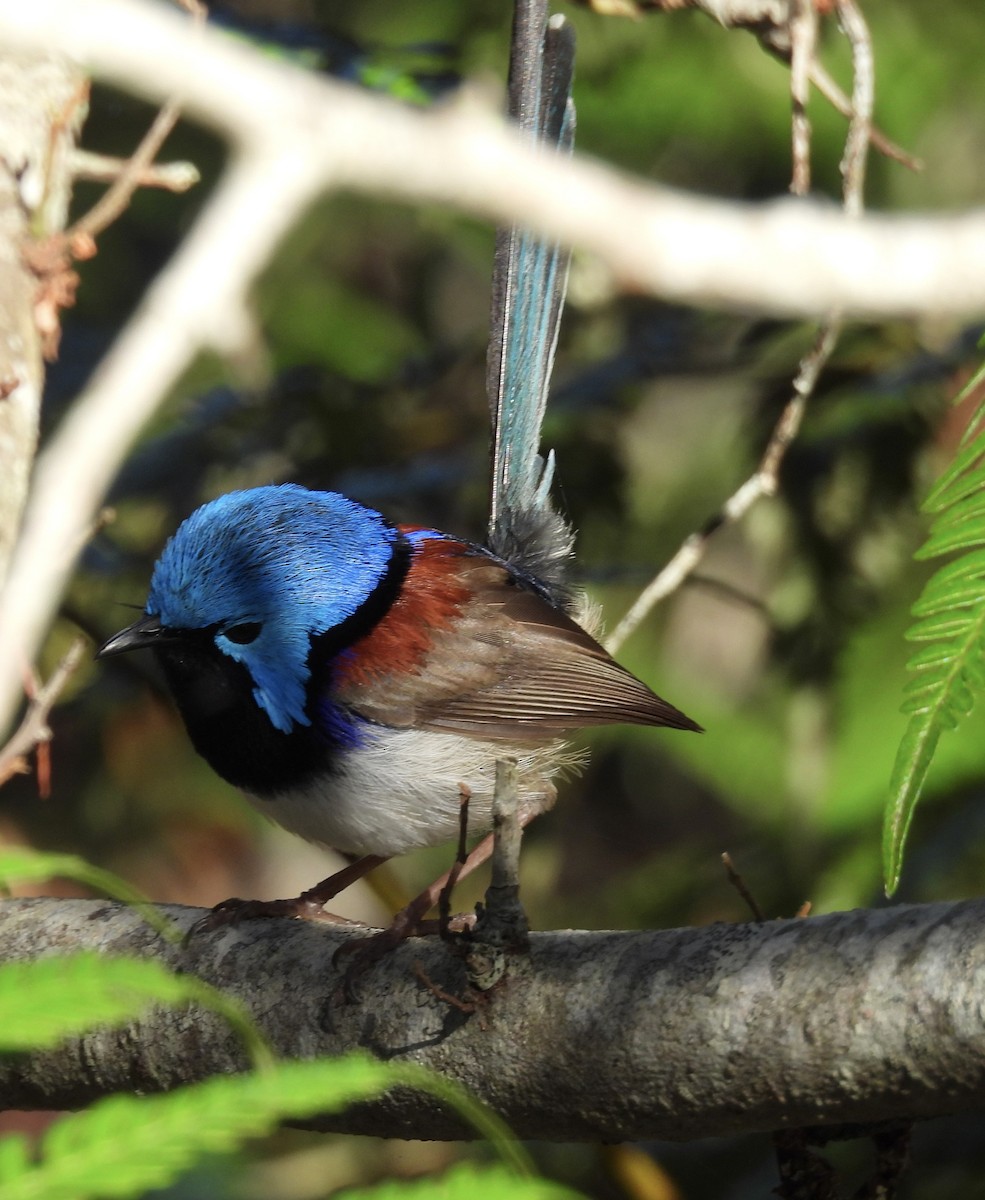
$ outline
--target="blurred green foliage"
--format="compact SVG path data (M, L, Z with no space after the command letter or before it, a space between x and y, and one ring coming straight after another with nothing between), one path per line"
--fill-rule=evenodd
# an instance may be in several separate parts
M780 495L717 536L698 574L628 643L620 659L707 728L705 736L617 729L590 736L591 761L526 840L524 893L534 926L679 925L746 916L718 861L727 848L766 913L791 916L807 898L820 910L880 902L879 823L899 736L908 611L928 573L911 559L926 530L917 505L958 444L966 414L947 405L976 363L976 331L932 320L850 328L820 385L802 435L786 459ZM198 503L231 487L288 479L347 492L395 517L482 537L488 429L483 384L492 231L452 214L336 195L315 206L267 271L254 297L271 378L242 378L214 358L197 363L145 435L113 491L117 520L92 543L67 598L50 657L76 624L98 641L130 620L124 605L140 605L162 540ZM781 408L810 330L745 314L688 311L620 292L595 262L576 255L546 438L557 449L560 495L578 530L581 572L612 626L647 579L750 472ZM54 719L54 795L42 804L27 778L0 794L0 829L50 849L78 851L118 871L157 899L213 904L231 894L297 891L329 870L307 847L278 839L195 756L150 664L127 659L83 670ZM569 7L579 38L578 149L663 183L743 200L781 195L790 179L788 73L746 34L728 33L694 12L619 21ZM981 13L961 0L870 0L880 127L927 164L919 174L873 156L867 203L884 210L953 209L982 200L985 78L980 70ZM239 2L227 9L290 31L309 62L413 98L439 98L461 78L503 79L510 6L485 0ZM222 169L224 149L200 129L183 124L168 142L165 158L193 158L206 182L186 197L146 192L102 239L65 328L61 361L52 370L46 419L50 429L195 216ZM902 900L979 892L985 857L985 737L979 716L941 741L901 882ZM334 1151L285 1136L269 1153L264 1196L319 1196L418 1164L417 1151ZM766 1139L654 1150L687 1200L759 1197L772 1187ZM906 1196L943 1200L981 1196L981 1163L962 1123L920 1131ZM90 148L125 154L150 118L146 106L97 87L85 138ZM811 105L816 192L836 201L845 122L816 96ZM550 1173L602 1198L624 1194L589 1152L549 1149ZM378 888L394 904L448 863L443 849L396 863ZM250 1167L235 1163L183 1195L250 1195ZM850 60L833 25L820 46L829 69L847 88ZM336 1165L293 1191L288 1166L308 1155ZM451 1161L454 1151L433 1149L428 1167ZM461 891L462 907L481 892L482 881ZM79 209L96 194L80 187Z

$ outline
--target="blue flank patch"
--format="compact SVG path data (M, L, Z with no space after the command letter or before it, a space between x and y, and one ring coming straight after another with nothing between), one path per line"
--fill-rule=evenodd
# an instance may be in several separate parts
M327 741L335 747L346 749L354 749L365 743L365 732L369 723L335 704L328 697L322 696L316 700L315 727L325 735Z
M414 529L416 530L404 531L404 539L413 546L421 542L435 540L461 540L459 539L453 539L448 533L430 529Z
M310 640L352 616L385 575L398 534L381 515L338 494L286 484L230 493L197 509L175 532L155 566L146 611L157 616L166 628L191 630L216 627L215 643L222 652L246 665L254 682L254 697L278 730L289 733L294 726L312 724L304 710ZM256 639L245 645L224 636L232 627L252 623L262 626ZM350 742L357 732L338 710L328 718L332 734Z

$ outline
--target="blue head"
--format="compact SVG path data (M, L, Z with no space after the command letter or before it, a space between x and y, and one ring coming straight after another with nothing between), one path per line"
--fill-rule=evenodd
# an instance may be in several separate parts
M305 708L311 638L342 626L381 585L392 563L399 534L379 514L335 493L310 491L297 485L280 485L230 493L197 509L180 527L167 544L154 570L144 619L106 644L107 654L139 644L157 644L163 650L173 636L188 633L209 637L220 654L243 665L250 674L254 699L276 729L288 734L298 725L311 724ZM152 635L137 637L138 626Z

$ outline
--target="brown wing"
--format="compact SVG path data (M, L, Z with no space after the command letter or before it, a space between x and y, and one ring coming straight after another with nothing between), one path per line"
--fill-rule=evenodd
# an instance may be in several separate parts
M413 670L388 670L383 662L358 685L343 689L341 698L364 716L386 724L505 739L550 737L581 727L617 723L660 725L699 731L699 726L619 665L586 631L540 596L516 584L506 569L483 558L462 559L457 575L462 599L453 618L429 628L429 646Z

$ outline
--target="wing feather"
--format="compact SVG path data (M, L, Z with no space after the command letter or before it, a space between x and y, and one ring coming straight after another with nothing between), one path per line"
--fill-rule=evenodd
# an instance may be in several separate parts
M463 557L453 585L469 595L453 620L430 630L430 648L414 671L389 670L382 664L368 681L363 674L359 688L343 689L339 698L364 717L387 725L453 732L484 738L545 739L582 727L626 723L700 730L699 726L613 660L606 650L572 619L541 596L525 588L506 567L491 559L474 555Z

